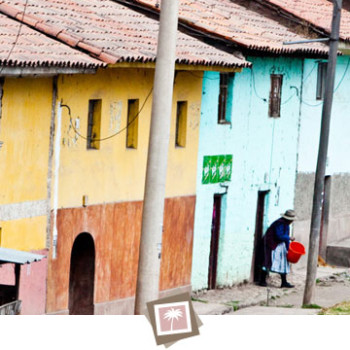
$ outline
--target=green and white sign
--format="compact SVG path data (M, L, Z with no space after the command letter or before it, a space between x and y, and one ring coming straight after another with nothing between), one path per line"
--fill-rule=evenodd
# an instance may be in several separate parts
M212 184L225 182L231 180L232 170L232 163L233 155L217 155L215 156L204 156L203 161L202 184Z

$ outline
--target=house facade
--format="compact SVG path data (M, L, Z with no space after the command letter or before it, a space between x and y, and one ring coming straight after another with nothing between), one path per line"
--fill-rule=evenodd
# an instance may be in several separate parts
M0 154L0 263L0 300L2 305L18 299L22 301L21 313L26 314L45 314L46 304L46 285L49 243L48 244L50 208L50 173L49 169L53 115L54 75L61 74L94 73L98 67L103 66L103 62L97 61L89 56L58 43L42 34L26 27L21 27L20 23L1 14L0 19L1 26L4 30L1 35L2 43L0 78L1 83L0 134L1 145ZM23 252L37 253L41 261L25 264L26 260L17 265L23 257ZM13 33L17 33L20 27L22 34L13 45ZM38 45L36 49L32 49L34 44Z
M235 124L233 121L246 101L241 91L251 91L245 96L252 96L252 102L245 114L249 119L248 127L239 130L234 138L223 133L222 125L218 124L216 131L225 140L230 137L240 143L242 149L254 147L254 152L247 153L244 157L246 169L241 169L237 161L238 174L244 174L239 182L233 182L235 171L235 154L233 150L232 183L224 183L205 187L197 181L198 203L202 192L207 194L202 196L207 212L206 227L203 218L204 209L196 209L194 248L193 289L213 288L217 285L223 286L256 279L255 253L257 241L269 224L288 208L295 208L298 217L293 226L293 235L308 248L315 173L319 142L320 129L327 60L323 57L313 59L299 53L300 58L290 58L291 65L280 62L269 65L269 57L246 57L253 64L251 81L232 90L232 100L229 104L231 113L230 122L233 134ZM349 225L348 194L349 190L348 169L345 159L349 149L347 138L348 123L346 117L346 112L349 104L346 97L348 78L349 62L347 46L347 29L350 22L348 10L343 10L340 50L346 55L338 57L337 64L329 148L325 181L323 210L320 237L320 256L333 264L348 264L336 250L349 239ZM254 118L260 115L259 121L267 114L263 104L270 99L267 88L271 82L263 75L265 66L273 74L279 71L287 90L282 90L280 117L273 119L274 126L269 138L261 138L266 131ZM325 36L329 31L332 7L329 2L319 0L326 10L320 23L314 17L322 11L311 2L305 2L308 11L298 13L293 2L279 3L279 10L284 10L319 28L321 22ZM244 184L242 193L231 196L236 198L237 204L230 207L230 189L233 184ZM210 155L209 133L201 130L200 145L200 153L203 147ZM241 227L241 232L247 231L246 235L237 235L227 233L235 227ZM248 195L255 186L259 188L255 201ZM216 213L218 197L221 202L221 218L217 219ZM253 139L244 138L242 130L250 130ZM227 154L227 140L217 152ZM198 161L198 180L205 164ZM289 113L291 124L281 124L285 114L287 118ZM215 124L217 109L213 103L212 115ZM269 159L266 147L268 140L272 145ZM260 181L248 180L260 172ZM300 260L299 265L306 265L307 258ZM234 219L235 214L242 218L241 223ZM263 163L265 159L270 161L270 167ZM234 84L239 85L241 74ZM301 26L306 24L299 21L295 21ZM216 279L215 284L211 281L214 275ZM216 94L218 87L220 83L216 82ZM288 80L294 75L296 80ZM274 129L279 124L284 127ZM289 29L293 26L286 24Z
M59 1L36 0L28 3L22 0L15 4L4 0L0 12L18 26L21 20L24 33L46 37L44 45L56 59L33 69L30 56L24 63L0 69L2 94L0 139L3 143L1 148L0 247L40 253L48 257L39 263L22 267L20 296L23 300L23 313L74 314L133 314L136 286L143 199L149 136L158 23L154 18L159 11L155 0L129 1L143 6L152 16L109 0L91 1L83 6L77 3L62 13ZM256 247L267 227L286 210L295 207L298 217L293 232L298 240L307 245L322 102L322 66L329 50L322 44L299 44L286 47L283 42L307 39L311 34L275 15L257 2L200 0L181 2L169 152L159 288L161 297L178 292L229 286L257 278ZM329 156L325 191L324 224L321 246L324 252L327 242L347 238L348 219L348 170L345 160L347 152L347 91L349 62L347 57L340 57L338 63ZM10 280L11 269L0 269L0 281ZM190 36L199 31L203 42ZM48 52L37 52L36 55L48 56Z
M1 247L33 252L47 256L48 249L46 244L48 204L47 199L47 179L50 120L52 95L52 78L12 78L4 77L3 82L2 114L0 138L3 143L0 153L1 171L0 180L1 203L0 207L1 219ZM19 297L22 301L22 313L40 314L45 312L46 292L45 283L46 279L47 259L27 265L22 266ZM12 301L14 297L8 295L7 291L10 287L15 285L15 266L11 264L1 265L0 272L0 281L2 293L2 304Z
M39 131L26 125L22 132L32 141L34 136L39 136L36 151L41 152L32 168L30 160L34 156L28 146L31 156L22 167L24 171L35 170L33 180L40 194L30 201L44 201L45 209L37 215L41 226L28 229L28 238L19 235L17 250L45 248L47 257L41 285L45 312L51 314L133 314L136 284L143 198L148 146L158 26L158 22L109 0L91 2L87 5L73 4L63 14L58 1L37 1L27 4L24 16L19 16L24 27L54 38L69 50L84 54L96 65L95 70L83 69L72 74L47 70L47 79L32 81L35 86L24 101L23 115L30 113L33 123L38 118L42 124ZM208 70L238 72L249 64L243 59L221 51L179 32L178 41L166 192L161 267L159 288L161 297L177 291L190 291L194 217L196 197L196 174L203 72ZM26 1L13 4L9 1L2 5L1 12L14 19L23 12ZM15 120L11 121L14 147L24 148ZM37 88L41 103L28 108L28 103ZM23 174L25 188L22 192L34 195L33 187ZM16 246L9 240L12 235L6 228L4 236L9 247ZM22 158L17 154L10 159L14 164L14 172L18 171L18 159ZM14 187L7 187L8 197L14 196ZM82 32L75 25L76 20L86 29ZM37 238L38 244L31 242L30 234ZM140 36L140 28L146 29L148 33ZM15 104L17 97L12 95L11 103ZM11 130L4 124L2 130ZM20 226L13 230L19 234ZM4 171L4 179L10 175ZM94 33L89 32L94 24ZM43 9L50 9L50 15Z
M349 83L349 56L338 57L337 62L330 134L325 183L323 211L320 238L320 255L326 260L327 246L345 240L349 238L349 208L348 204L349 180L349 168L346 157L350 149L347 134L350 126L346 117L349 106L347 95ZM307 246L311 216L314 181L318 150L322 109L322 100L317 95L317 87L323 83L319 71L322 62L315 60L305 60L304 74L307 78L303 90L302 117L300 127L300 134L298 168L296 187L295 207L298 211L298 220L295 224L295 235Z
M346 117L349 106L347 95L349 79L349 66L350 14L347 2L343 2L341 17L339 49L343 55L338 57L337 62L330 131L321 226L320 231L320 256L334 265L338 264L348 266L348 261L338 257L337 247L342 247L350 239L349 228L349 221L350 213L348 201L350 191L349 182L349 168L345 159L350 149L347 135L347 131L350 127ZM295 191L295 207L298 219L294 225L296 237L307 247L310 231L313 191L318 150L322 108L326 64L325 60L305 60L303 72L305 81L302 93L302 116L300 126L300 141L298 151L298 164L297 179ZM308 26L309 30L324 37L330 37L333 3L325 0L305 1L299 3L289 0L269 0L261 3L267 6L273 11L287 17L295 25Z
M220 88L220 73L206 73L204 77L203 94L213 96L213 101L203 100L202 112L197 179L197 205L196 210L192 285L194 290L207 288L211 265L212 249L217 249L217 286L224 286L254 279L254 252L257 236L266 231L267 226L288 208L295 208L299 215L293 226L293 235L308 248L314 179L319 141L322 100L317 97L318 87L322 79L319 67L325 59L247 57L253 65L251 69L244 69L243 73L233 77L228 114L230 119L228 124L220 124L217 117ZM338 58L328 160L327 164L323 226L321 232L320 254L326 258L327 245L346 239L348 223L347 206L348 170L345 158L348 149L346 112L349 104L346 97L348 80L349 58L344 56ZM229 154L233 156L231 181L214 184L203 183L204 156ZM283 75L280 117L268 117L270 74L276 71ZM215 197L221 197L221 213L218 246L212 246ZM212 139L223 140L213 147ZM299 265L306 265L307 259L302 258Z
M250 69L244 69L243 73L235 75L232 80L233 87L229 96L231 108L227 112L230 123L224 124L218 123L218 104L220 92L220 73L206 73L204 77L203 95L210 95L212 99L203 99L197 174L197 204L196 208L192 284L194 290L219 286L228 286L254 278L254 243L265 231L268 225L278 218L287 208L293 208L297 160L298 130L300 107L299 100L292 89L301 89L301 76L302 60L293 58L248 57L254 66ZM213 184L203 183L203 159L208 156L232 154L232 175L230 181ZM276 117L269 116L269 99L271 76L274 72L283 75L280 115ZM256 232L259 225L260 232Z
M71 295L84 293L86 286L94 289L93 301L95 314L133 314L136 285L143 200L151 110L151 97L154 69L113 68L99 72L95 75L64 77L58 83L58 100L70 107L71 116L66 108L57 106L61 115L61 134L59 150L54 149L59 161L56 186L57 206L53 211L53 250L49 260L47 313L67 313L82 305L72 305ZM195 199L196 168L192 165L197 159L201 95L201 79L193 80L187 72L179 72L175 84L166 196L162 248L160 290L164 292L175 288L189 290L192 253L193 226ZM100 101L100 138L116 135L98 144L97 148L88 148L87 141L78 135L86 135L92 101ZM176 113L178 101L187 101L187 118L186 147L176 147ZM127 126L128 115L135 100L139 102L140 113L137 118L138 133L134 135L133 144L128 146L128 132L119 132ZM94 271L93 279L88 275L89 257L82 254L88 242L78 240L85 235L90 237L95 260L90 262ZM74 283L78 284L82 276L88 277L94 286L83 284L74 292ZM72 262L74 252L82 255L77 259L75 272Z
M283 42L301 41L310 38L308 31L298 27L291 26L288 20L274 16L268 9L256 2L202 0L181 2L180 13L180 22L205 35L210 33L210 39L218 44L224 42L227 48L240 48L252 64L252 69L244 69L243 73L233 76L210 72L204 74L199 153L197 168L197 199L195 221L192 280L193 290L210 289L258 279L258 271L255 257L258 242L268 226L286 210L294 207L297 176L300 127L302 116L302 99L304 80L304 61L307 57L322 59L327 56L327 47L319 44L298 44L286 47ZM140 3L156 12L156 0L137 0L129 2ZM226 178L224 169L227 165L230 169L230 176ZM223 174L220 181L220 168Z

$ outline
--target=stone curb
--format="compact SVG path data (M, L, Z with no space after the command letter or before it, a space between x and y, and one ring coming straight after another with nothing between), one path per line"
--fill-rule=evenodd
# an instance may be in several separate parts
M303 293L305 279L304 271L298 271L292 275L292 282L296 287L292 289L282 289L278 287L280 282L279 276L273 275L268 281L269 286L266 288L257 286L249 283L213 291L203 291L193 294L193 305L195 310L198 315L222 315L246 308L261 306L277 307L273 303L278 299L284 296L287 296L293 293ZM329 280L331 276L336 276L340 269L328 270L322 270L318 281ZM269 290L269 296L266 295Z

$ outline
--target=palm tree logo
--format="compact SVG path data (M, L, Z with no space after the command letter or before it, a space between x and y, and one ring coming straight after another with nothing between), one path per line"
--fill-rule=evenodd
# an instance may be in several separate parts
M167 320L171 320L171 327L170 331L173 331L173 325L174 319L178 320L181 317L183 317L182 311L179 309L170 308L164 315L163 318Z

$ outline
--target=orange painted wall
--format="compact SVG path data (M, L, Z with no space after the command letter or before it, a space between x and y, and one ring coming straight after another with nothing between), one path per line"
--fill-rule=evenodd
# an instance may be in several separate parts
M162 242L162 255L160 277L160 289L161 291L191 284L192 249L193 244L194 215L196 196L189 196L187 197L179 197L165 200L164 221L164 230Z
M136 285L142 212L152 100L152 95L147 101L139 116L139 140L137 149L126 149L126 132L102 142L99 150L87 150L85 140L75 134L72 125L76 126L82 134L86 135L87 125L88 105L89 99L102 99L101 130L102 138L121 130L126 124L128 100L139 98L142 105L152 88L154 71L149 69L109 69L100 71L95 75L59 77L58 86L58 98L70 107L72 114L72 124L66 107L62 111L62 130L59 161L57 197L58 208L57 225L58 234L57 259L49 261L47 312L53 312L67 310L68 302L70 255L74 240L79 233L87 232L94 237L96 252L95 285L95 304L135 296ZM196 176L202 82L202 75L199 71L195 76L188 72L182 71L177 73L175 82L170 135L168 169L166 183L166 197L163 250L162 255L160 289L165 290L190 284L192 257L193 222L195 202ZM177 101L188 101L186 147L175 147L176 114ZM82 196L88 196L88 207L82 207Z
M68 309L70 256L72 247L75 239L81 232L88 232L94 237L96 255L95 278L95 303L101 303L134 296L136 291L136 285L142 213L142 201L97 205L84 208L59 209L57 218L58 232L57 259L49 261L48 279L47 312L56 312ZM195 196L186 197L168 198L165 205L165 219L161 268L160 286L161 290L165 290L190 284L192 255L193 227Z

